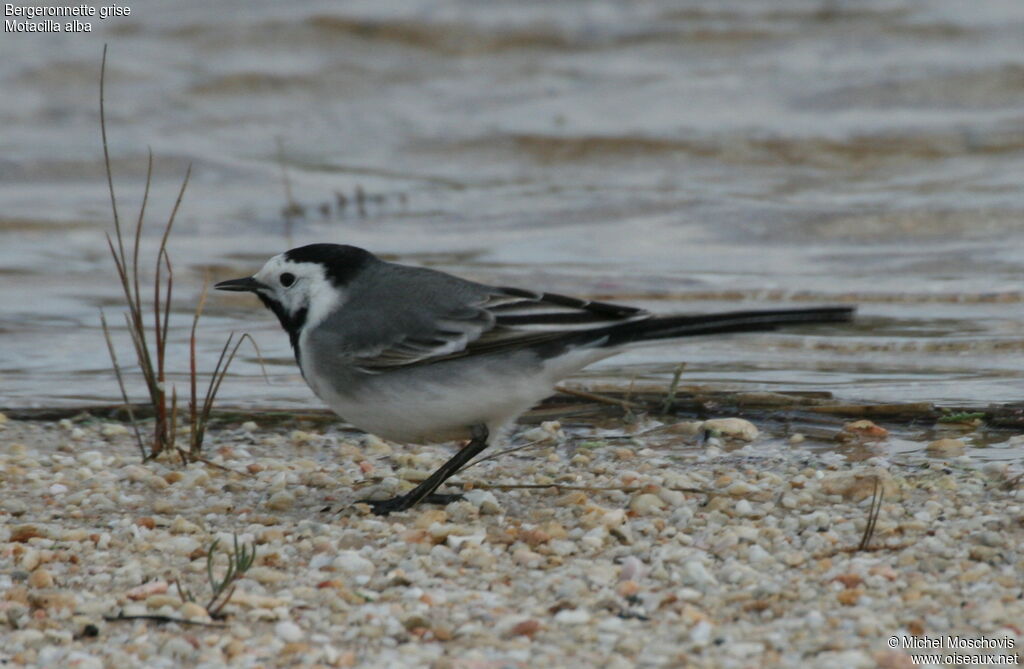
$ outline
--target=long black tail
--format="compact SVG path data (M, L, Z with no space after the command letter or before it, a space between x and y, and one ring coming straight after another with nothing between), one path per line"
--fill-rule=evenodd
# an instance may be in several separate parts
M598 344L603 347L613 347L642 341L715 334L773 330L783 326L848 322L853 320L855 307L829 306L796 309L735 311L712 314L664 316L610 327L601 332L608 338Z

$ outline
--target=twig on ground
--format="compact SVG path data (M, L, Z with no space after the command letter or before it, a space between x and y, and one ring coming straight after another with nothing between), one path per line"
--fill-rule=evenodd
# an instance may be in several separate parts
M880 511L882 500L884 496L884 490L879 477L875 476L874 485L868 519L860 542L857 548L858 551L864 551L869 549L870 543L875 530Z
M230 473L242 476L253 478L255 475L245 471L236 470L221 464L212 461L206 458L190 453L177 446L177 451L181 457L185 462L200 462L214 468Z
M225 342L214 368L201 411L196 418L197 440L193 440L193 452L198 453L213 406L214 401L230 367L242 343L247 340L252 344L260 361L265 379L267 375L258 346L251 335L244 333L235 341L235 333L231 332Z
M208 292L208 284L204 283L204 287L194 313L190 336L190 398L189 407L190 429L190 442L189 457L195 460L203 460L199 457L215 399L221 385L242 343L248 339L254 348L265 379L268 377L259 348L254 339L247 333L243 333L235 342L235 332L230 333L221 351L214 369L201 406L198 401L197 390L196 345L196 331L205 303Z
M472 488L502 490L529 489L555 489L561 491L605 492L622 492L628 494L639 492L644 490L647 486L589 486L569 485L553 483L549 484L494 484L472 481L454 481L448 480L445 485L454 485L466 488ZM713 495L714 492L696 488L664 487L665 490L707 495Z
M185 619L162 615L154 614L125 615L122 611L116 616L103 616L103 619L108 622L114 622L144 620L151 621L163 624L168 623L175 623L187 625L210 627L225 627L227 623L219 622L209 622Z
M546 440L536 440L514 447L509 448L495 453L490 454L480 458L475 461L470 463L463 468L462 471L489 460L493 459L512 453L528 449L540 445L550 443Z
M143 461L147 460L147 454L142 438L141 433L125 388L123 374L119 364L113 344L108 325L102 308L100 312L101 323L104 335L124 404L129 416L129 421L132 427Z
M641 405L625 400L621 400L603 395L577 389L569 388L562 386L555 387L556 392L569 395L596 402L620 407L628 410L633 409L641 409Z
M636 375L632 376L623 401L624 412L623 421L627 423L632 423L636 422L636 415L632 409L639 407L631 401L635 389Z
M671 408L675 401L680 381L685 367L685 363L681 363L675 368L672 380L670 385L664 402L661 409L661 414L666 415L670 412Z

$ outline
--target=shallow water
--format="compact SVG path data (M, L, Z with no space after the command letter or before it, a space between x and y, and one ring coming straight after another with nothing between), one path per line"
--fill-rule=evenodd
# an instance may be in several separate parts
M175 314L168 368L186 371L188 326L203 282L250 274L271 254L312 240L353 243L400 261L426 264L479 280L622 300L665 312L856 302L862 315L853 327L700 340L633 351L596 366L581 379L667 381L684 360L686 382L724 388L828 390L843 398L873 401L936 401L970 406L1021 399L1024 390L1024 49L1024 5L1018 2L781 2L499 3L421 2L401 11L375 3L132 3L132 17L97 21L93 35L6 35L0 49L3 131L0 183L0 407L111 403L118 398L99 324L100 306L119 325L118 288L103 234L111 229L98 130L97 83L102 43L110 43L107 98L110 143L123 216L131 222L141 195L148 146L156 155L147 258L189 162L194 172L170 246L175 265ZM269 362L269 385L248 348L222 389L223 405L319 406L296 373L284 335L251 296L211 294L200 332L201 367L209 370L228 331L251 331ZM286 189L281 167L302 214L285 219ZM121 360L130 359L127 334L119 330Z

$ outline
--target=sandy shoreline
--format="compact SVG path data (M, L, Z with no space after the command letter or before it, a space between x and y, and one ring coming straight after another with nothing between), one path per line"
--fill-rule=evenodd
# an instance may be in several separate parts
M0 427L0 461L4 491L0 508L1 659L14 665L95 667L418 666L452 667L561 666L836 667L911 667L911 653L1001 654L1018 663L1024 660L1024 495L1013 465L911 456L849 459L763 434L745 448L696 447L682 434L649 447L642 440L552 436L545 444L481 463L455 478L478 485L463 501L377 519L352 501L409 485L449 455L445 447L401 447L328 427L306 430L250 424L212 430L205 453L216 464L142 463L124 424L98 420L51 422L6 420ZM210 620L197 604L184 604L171 582L178 578L202 605L209 596L205 553L214 539L230 547L233 535L257 546L256 564L238 584L222 622ZM944 639L948 634L999 646L996 650L929 650L914 639ZM885 492L870 550L858 551L877 476ZM191 619L208 625L104 620L119 613ZM480 485L543 485L534 489L480 489Z

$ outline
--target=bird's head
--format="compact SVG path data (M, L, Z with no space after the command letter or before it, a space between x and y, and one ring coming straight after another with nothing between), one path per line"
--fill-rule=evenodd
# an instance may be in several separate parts
M220 282L214 286L219 290L254 293L278 318L282 326L291 335L293 346L303 327L316 325L344 303L348 286L360 269L374 258L371 253L355 247L333 244L314 244L293 249L270 258L257 273L252 276Z

